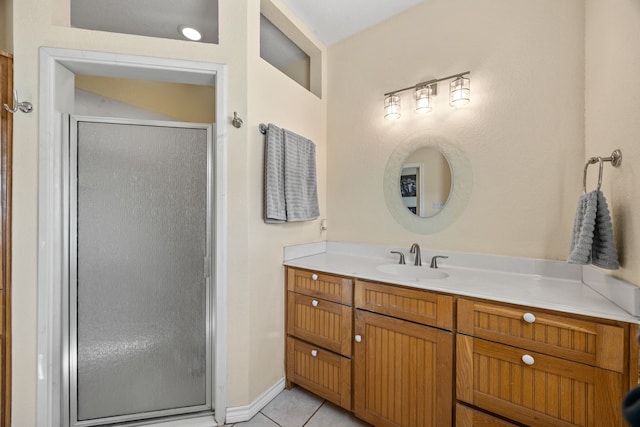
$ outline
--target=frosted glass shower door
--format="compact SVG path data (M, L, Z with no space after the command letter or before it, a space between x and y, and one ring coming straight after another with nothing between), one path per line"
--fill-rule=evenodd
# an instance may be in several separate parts
M212 410L211 385L211 347L212 337L210 276L209 272L211 208L211 126L160 122L121 121L72 116L69 170L70 231L69 342L69 416L71 425L87 426Z

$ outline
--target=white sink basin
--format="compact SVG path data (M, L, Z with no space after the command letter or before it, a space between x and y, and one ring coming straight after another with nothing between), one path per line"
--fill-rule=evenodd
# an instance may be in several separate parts
M438 270L423 266L419 266L399 264L384 264L376 266L376 269L381 272L415 280L420 279L442 279L448 277L447 273Z

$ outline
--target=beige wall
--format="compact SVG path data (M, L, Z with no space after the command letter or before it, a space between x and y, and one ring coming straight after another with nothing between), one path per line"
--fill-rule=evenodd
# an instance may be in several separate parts
M409 246L416 241L427 248L555 259L567 259L576 201L580 194L584 151L584 0L494 0L489 2L472 0L431 0L329 48L328 135L328 209L330 221L329 238L333 240ZM473 168L473 189L469 203L456 222L441 232L430 235L417 235L402 228L390 215L384 201L382 181L387 160L396 146L409 137L423 134L441 135L465 152ZM448 106L448 82L440 84L433 111L426 115L415 114L411 92L401 94L403 116L395 122L383 119L383 94L424 81L453 74L471 70L471 104L456 110Z
M205 86L153 81L80 75L75 75L75 87L80 89L114 100L181 121L196 123L215 123L215 89L210 86Z
M23 99L34 102L35 113L16 115L14 125L13 282L13 426L34 426L36 409L37 282L38 109L39 47L46 46L224 63L228 65L228 112L237 111L246 124L238 130L230 125L230 118L225 124L228 141L228 282L228 370L229 406L248 405L284 374L282 353L284 340L282 245L321 240L317 222L266 227L261 221L262 149L263 137L257 130L258 122L274 121L318 142L320 174L319 186L321 213L326 213L325 163L326 159L326 125L325 102L273 70L259 58L259 0L220 0L220 45L212 45L68 28L69 0L22 0L14 4L14 20L15 85Z
M614 149L621 149L623 156L622 166L617 169L605 164L603 188L612 216L621 265L621 269L613 274L640 286L640 173L637 168L640 163L640 85L638 81L640 74L640 51L637 44L640 39L640 2L632 0L586 0L586 145L585 158L596 156L609 156ZM591 188L597 175L597 167L591 166L589 174Z

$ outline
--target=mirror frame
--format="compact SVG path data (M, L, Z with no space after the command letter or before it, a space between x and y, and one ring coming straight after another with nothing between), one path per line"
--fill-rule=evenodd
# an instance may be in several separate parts
M421 234L432 234L443 230L453 223L460 215L466 206L470 198L473 184L473 172L470 163L463 150L458 146L451 143L441 136L433 135L410 136L397 146L390 156L384 173L383 186L384 195L388 210L397 222L407 230ZM400 175L407 158L415 151L424 148L432 148L440 152L445 158L449 164L451 173L451 188L449 197L439 213L430 217L420 217L415 215L403 205L399 189Z

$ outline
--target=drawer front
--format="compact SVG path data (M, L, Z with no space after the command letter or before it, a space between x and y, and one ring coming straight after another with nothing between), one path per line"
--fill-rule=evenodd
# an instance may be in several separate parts
M612 325L554 315L530 308L458 299L458 332L523 348L619 372L624 372L625 327L620 325Z
M456 427L517 427L517 425L474 409L458 403L456 405Z
M352 307L292 292L288 292L287 334L288 334L349 357L351 356L352 326Z
M619 373L480 339L458 334L456 355L456 393L457 399L526 425L557 427L580 426L624 426L620 406L624 395L623 386L623 375Z
M346 409L351 411L351 359L343 357L329 351L316 347L290 337L287 340L287 365L286 370L287 380L297 384L306 389Z
M347 305L352 305L352 291L353 287L351 279L324 273L296 269L294 268L287 268L287 282L288 290L314 297L323 299Z
M451 330L453 321L453 297L437 294L432 292L370 282L356 280L355 293L355 304L356 308L383 314L398 318L445 329Z

